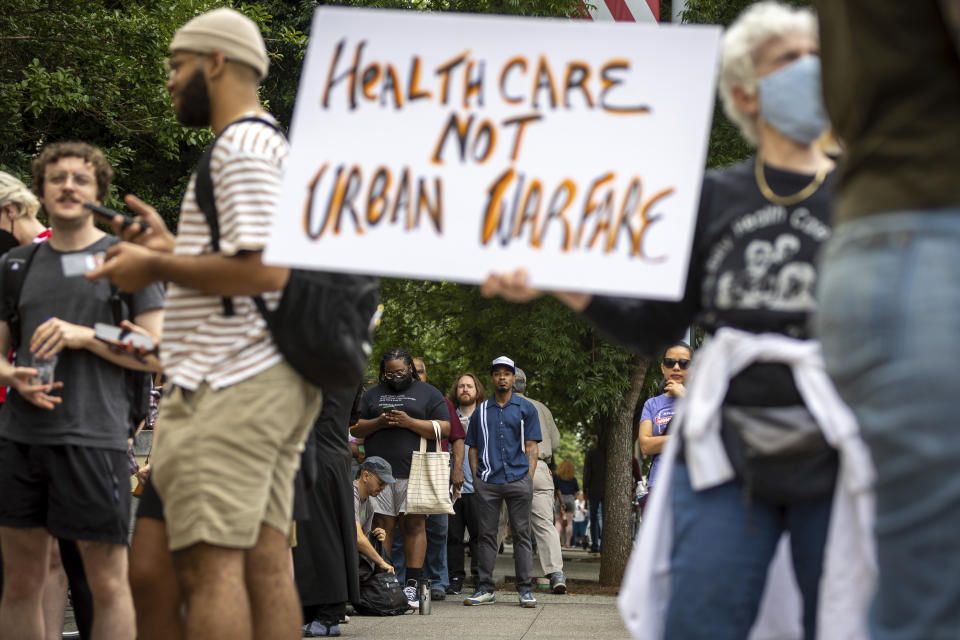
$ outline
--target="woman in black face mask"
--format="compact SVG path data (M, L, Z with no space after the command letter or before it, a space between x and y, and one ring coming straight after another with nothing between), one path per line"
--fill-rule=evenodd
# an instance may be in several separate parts
M412 383L416 375L412 360L408 363L402 358L398 358L384 361L381 365L380 379L391 389L397 392L405 391Z
M382 457L390 463L396 482L390 485L380 494L372 498L375 511L374 526L385 529L384 550L392 549L394 528L398 521L403 537L403 554L406 568L405 572L404 591L412 608L418 608L418 588L426 552L425 515L406 513L406 495L410 472L412 451L419 450L421 437L434 441L434 422L440 429L440 438L448 437L450 433L450 417L446 402L441 392L417 376L412 358L405 350L394 349L387 352L381 359L378 384L366 390L360 402L359 421L350 431L354 436L364 438L365 455Z

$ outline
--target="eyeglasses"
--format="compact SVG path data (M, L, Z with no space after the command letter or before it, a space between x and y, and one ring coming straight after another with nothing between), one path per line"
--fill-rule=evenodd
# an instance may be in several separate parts
M665 357L661 360L663 364L666 368L671 369L678 365L679 365L680 369L684 370L688 369L691 363L690 359L683 358L679 359Z
M87 173L72 173L56 170L58 171L52 171L46 176L46 181L55 185L64 185L70 177L75 184L82 187L93 184L95 180L94 175Z
M395 380L400 379L407 376L407 371L399 371L395 372L388 372L383 374L384 380Z

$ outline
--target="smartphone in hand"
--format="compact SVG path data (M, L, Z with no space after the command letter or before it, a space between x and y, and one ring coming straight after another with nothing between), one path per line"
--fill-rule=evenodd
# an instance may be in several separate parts
M99 218L103 221L109 223L113 221L117 215L123 217L122 228L125 229L135 223L140 225L143 230L149 229L148 224L142 221L137 221L130 217L122 213L100 205L89 202L85 202L82 206L90 210Z
M104 323L97 323L94 325L95 333L95 338L114 346L124 347L129 344L135 348L150 352L154 351L156 348L154 341L150 336L143 335L117 326Z

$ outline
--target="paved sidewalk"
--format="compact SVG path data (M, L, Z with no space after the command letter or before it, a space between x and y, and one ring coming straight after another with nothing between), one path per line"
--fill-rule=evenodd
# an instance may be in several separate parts
M473 607L463 606L463 599L473 592L466 589L461 596L447 596L446 601L432 602L430 615L409 614L391 617L351 616L350 622L341 626L342 637L375 640L508 640L548 639L553 640L629 640L629 636L621 620L614 596L578 594L578 586L587 583L597 584L600 564L598 556L580 550L563 549L564 570L568 580L568 594L558 595L539 589L534 590L539 605L533 609L519 608L516 590L498 590L496 604ZM509 576L511 583L515 574L511 546L507 544L504 553L498 555L494 576L499 585ZM64 630L75 631L71 610ZM539 578L540 567L538 558L534 553L534 576Z
M569 580L568 595L557 595L538 589L534 591L539 606L531 610L518 607L518 596L515 590L498 590L496 604L473 607L464 606L462 602L470 593L459 596L448 596L446 601L432 603L430 615L409 614L402 616L389 617L351 616L350 622L341 626L342 637L367 639L468 640L531 639L629 640L629 635L621 620L614 596L578 595L577 583L598 581L599 557L577 550L563 549L564 567ZM498 555L494 577L499 585L506 577L515 575L512 550L508 544L504 553ZM534 554L534 576L540 573L539 560Z
M497 604L466 608L460 601L433 602L431 615L410 614L388 618L361 616L351 616L350 622L341 626L343 638L400 639L415 638L419 640L450 639L465 640L523 639L630 640L616 609L614 596L565 596L537 593L539 604L536 609L523 609L518 606L516 593L499 591Z

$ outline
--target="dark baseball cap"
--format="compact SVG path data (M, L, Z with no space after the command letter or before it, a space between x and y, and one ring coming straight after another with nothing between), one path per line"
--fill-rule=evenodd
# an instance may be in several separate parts
M389 462L378 456L371 456L365 458L360 466L362 470L366 470L376 475L382 481L389 484L395 483L395 479L392 474L392 468Z

